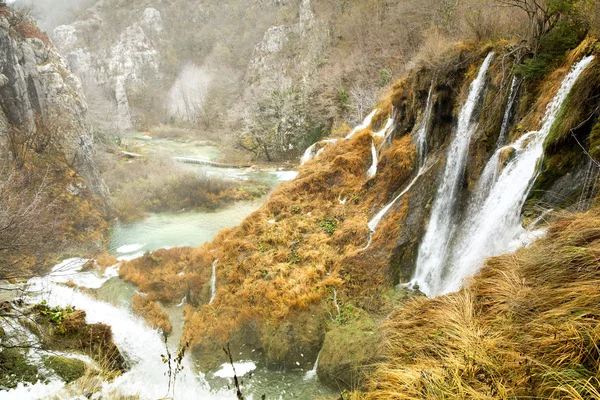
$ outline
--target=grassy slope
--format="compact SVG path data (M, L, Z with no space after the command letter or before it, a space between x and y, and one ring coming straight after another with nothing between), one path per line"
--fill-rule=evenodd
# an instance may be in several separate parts
M380 365L371 378L366 399L479 398L600 398L600 322L600 208L596 207L589 212L566 216L552 226L545 238L513 254L490 259L468 287L457 293L435 299L415 298L395 311L384 325L386 362Z

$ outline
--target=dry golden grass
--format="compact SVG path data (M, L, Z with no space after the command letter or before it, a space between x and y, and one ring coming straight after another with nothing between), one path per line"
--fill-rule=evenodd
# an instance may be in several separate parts
M385 181L392 179L400 185L410 177L414 166L415 150L408 137L395 140L391 148L381 154L381 175L367 184L365 174L371 163L371 131L367 129L348 141L342 140L334 146L327 146L318 159L304 164L296 180L281 185L262 208L251 215L238 227L220 232L214 240L198 249L181 249L161 250L124 264L119 271L122 277L137 284L142 291L148 294L147 300L171 304L186 296L184 340L194 345L203 340L226 340L246 323L259 322L259 326L272 326L292 317L295 312L305 310L329 297L333 288L338 288L339 299L361 297L375 309L381 302L379 289L385 281L387 270L386 259L391 251L388 245L364 252L357 251L367 243L369 233L367 225L369 218L390 199L374 190L369 185L385 188ZM398 207L389 214L389 236L398 233L407 207ZM217 297L209 306L206 296L210 279L212 261L219 258L217 266ZM346 199L346 204L341 204L340 199Z
M567 399L599 399L600 376L600 208L586 213L565 217L551 228L547 236L528 248L521 249L517 253L490 259L480 273L473 278L468 287L457 293L433 299L415 298L396 310L385 324L385 352L388 360L381 364L372 377L365 398L370 399L556 398Z
M159 329L166 335L169 335L172 331L172 326L167 313L163 311L157 303L149 299L148 296L136 294L133 300L133 310L139 315L143 317L152 328Z

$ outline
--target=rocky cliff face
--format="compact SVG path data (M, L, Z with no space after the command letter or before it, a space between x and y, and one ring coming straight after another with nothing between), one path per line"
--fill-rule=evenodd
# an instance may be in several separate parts
M105 92L117 111L115 126L122 130L147 127L139 121L150 119L159 122L183 122L221 127L238 132L238 137L260 131L261 141L267 136L268 158L295 158L328 127L327 117L315 110L314 94L318 89L318 69L328 51L330 40L329 23L316 17L310 0L297 1L255 2L251 3L231 1L224 4L209 2L199 4L187 2L177 7L156 4L156 8L146 8L142 2L124 5L101 1L87 11L87 19L56 27L51 36L75 73L83 79L91 81ZM236 28L218 20L240 12L242 7L249 9L248 26ZM235 41L244 43L241 54ZM279 18L281 13L294 15ZM181 23L182 12L187 20Z
M28 144L41 152L49 145L59 150L67 164L72 166L87 180L90 190L101 195L105 194L105 187L98 175L94 165L94 136L87 113L87 107L79 79L72 73L46 35L39 31L33 22L16 16L8 8L0 8L0 127L3 153L4 157L15 156L18 147Z
M115 102L117 108L116 127L125 130L131 128L133 124L127 89L147 82L147 78L159 79L159 53L155 45L163 29L162 20L160 12L153 8L147 8L139 14L134 22L125 28L114 43L104 44L97 44L96 48L91 48L85 38L92 38L103 29L109 29L96 11L91 8L91 16L87 20L79 21L71 25L62 25L55 28L53 36L57 46L73 70L80 76L90 78L96 83L110 90L113 94L111 100Z

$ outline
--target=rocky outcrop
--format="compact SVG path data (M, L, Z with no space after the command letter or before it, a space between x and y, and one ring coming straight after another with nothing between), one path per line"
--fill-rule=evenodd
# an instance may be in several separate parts
M0 8L0 139L5 157L14 157L18 151L17 147L27 144L36 151L41 152L50 145L59 150L67 164L76 169L86 180L91 191L102 196L106 193L105 187L96 170L93 159L94 153L94 135L88 116L88 110L79 79L74 75L46 36L30 20L17 20L8 8Z
M137 21L124 29L116 42L109 44L96 44L92 49L88 39L102 31L111 29L93 9L91 17L83 21L78 21L70 25L63 25L55 28L53 36L57 46L64 55L73 69L78 75L90 78L98 85L113 92L111 100L116 105L117 113L115 124L118 128L125 130L129 129L133 126L128 90L137 87L150 80L155 80L160 76L159 63L159 52L156 45L164 28L160 12L153 8L146 8L139 16Z

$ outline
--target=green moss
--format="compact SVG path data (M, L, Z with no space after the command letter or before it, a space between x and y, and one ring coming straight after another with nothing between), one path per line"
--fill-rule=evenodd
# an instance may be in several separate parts
M353 318L343 325L333 324L326 335L324 344L320 354L318 372L320 379L335 386L350 388L360 382L366 370L366 366L371 365L375 360L378 350L379 337L377 333L376 325L366 312L359 309L353 309Z
M67 383L75 381L84 375L86 366L84 362L77 359L59 356L50 356L44 359L44 365L55 372L59 377Z
M589 143L589 151L590 155L596 159L600 159L600 119L598 119L592 130L590 134Z
M0 387L15 388L19 382L35 383L39 380L44 380L40 375L37 367L28 363L22 351L16 349L2 348L0 351Z
M323 231L331 235L337 230L338 223L337 219L336 219L332 217L326 217L319 222L319 225Z

